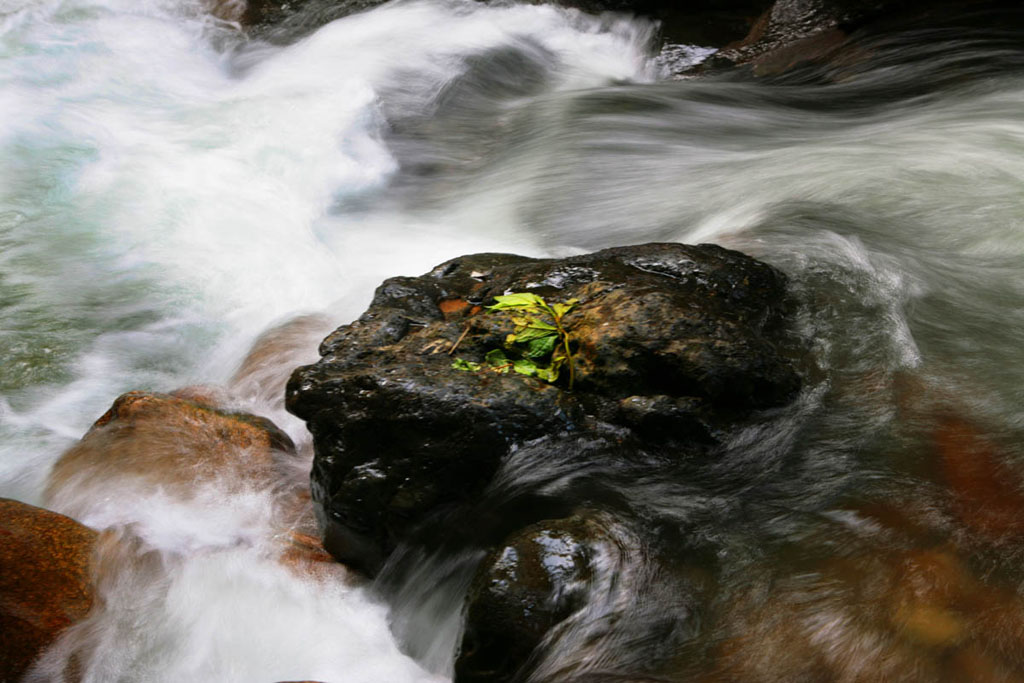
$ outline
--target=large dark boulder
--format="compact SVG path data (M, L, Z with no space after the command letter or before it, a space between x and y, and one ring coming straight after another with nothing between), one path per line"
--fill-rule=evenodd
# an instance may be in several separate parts
M1019 4L1003 0L687 0L681 3L664 0L522 0L534 4L553 4L595 14L606 12L630 14L658 22L659 61L668 76L689 77L730 72L741 66L740 72L761 76L776 76L801 67L837 67L864 60L872 51L850 37L880 36L909 29L918 30L947 26L950 18L983 17L975 26L990 28L1020 23ZM384 4L384 0L218 0L211 5L211 12L220 18L238 23L261 40L277 43L291 43L334 20ZM697 64L688 46L700 46L717 50L713 57ZM834 80L834 75L819 80Z
M793 398L800 380L782 350L787 347L785 276L766 264L714 245L650 244L609 250L559 260L486 253L454 259L419 277L395 277L380 286L368 310L357 320L336 330L321 344L321 361L295 370L287 390L287 408L307 421L316 449L311 488L329 552L372 574L395 546L451 511L474 505L510 452L545 451L564 453L579 447L591 459L627 457L679 459L696 452L711 452L727 432L754 411L781 405ZM570 392L565 371L555 385L518 374L460 371L452 367L453 358L482 363L487 352L502 347L512 326L506 314L488 313L484 307L505 292L533 292L553 303L579 298L579 307L565 318L571 334L576 380ZM492 537L467 538L467 543L495 543L517 526L498 520ZM470 526L486 534L480 519Z

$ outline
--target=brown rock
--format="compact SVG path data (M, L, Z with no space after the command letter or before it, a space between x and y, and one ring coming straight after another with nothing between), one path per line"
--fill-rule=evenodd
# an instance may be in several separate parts
M182 399L216 409L226 401L226 395L223 389L214 386L200 385L191 385L169 392L169 395L176 398Z
M878 10L856 0L777 0L758 20L744 39L725 47L719 57L738 63L754 63L756 75L773 75L787 70L799 62L818 60L845 42L848 34L840 27L856 16Z
M293 531L284 535L282 539L281 551L278 558L281 563L297 575L310 578L348 582L354 580L355 576L324 549L320 540L308 534Z
M942 680L943 655L965 636L966 623L941 601L932 602L906 584L915 580L911 564L901 554L887 555L881 548L877 554L828 559L810 570L772 579L769 586L751 589L750 597L740 598L731 607L723 625L732 635L721 643L716 671L708 681L856 681L860 682L897 680L914 681Z
M287 461L295 455L290 438L268 420L249 414L223 411L207 403L171 395L135 391L121 396L93 426L80 442L63 454L52 470L46 493L48 501L82 487L102 488L104 483L117 478L132 477L146 484L158 485L188 499L196 482L217 479L225 484L227 490L248 485L269 486L275 483L275 473L287 467Z
M972 683L1014 683L1022 680L1021 674L1012 670L995 659L980 646L969 646L957 650L950 658L950 680L968 681Z
M96 532L62 515L12 500L0 499L0 681L17 681L39 654L72 624L84 618L92 607L94 596L91 580L92 560L98 536Z

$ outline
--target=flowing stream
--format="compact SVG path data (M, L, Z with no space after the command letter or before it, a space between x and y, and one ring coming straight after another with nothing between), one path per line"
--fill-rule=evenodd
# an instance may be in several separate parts
M891 663L883 628L868 647L848 592L811 600L799 577L832 575L788 557L786 547L906 547L874 537L866 502L885 501L942 535L945 552L1003 602L1016 600L1024 578L1011 531L955 513L982 493L952 484L944 436L992 458L1013 504L1023 475L1024 201L1024 58L1014 33L938 31L864 43L861 58L802 78L665 81L652 48L656 27L642 20L537 6L430 0L391 3L288 40L249 39L190 0L0 0L0 495L41 505L49 467L123 391L227 383L260 332L302 314L317 313L336 325L357 317L386 276L421 273L455 255L489 250L552 257L645 241L718 242L771 263L789 275L799 304L797 323L817 366L791 413L743 434L710 474L720 483L689 494L659 484L628 491L691 526L721 555L720 613L737 622L765 616L737 587L757 584L819 630L839 665L873 655ZM93 527L130 529L159 560L107 588L108 613L88 635L96 649L84 672L87 681L448 681L458 632L458 590L439 602L425 597L433 578L421 574L388 602L359 582L300 578L258 552L271 492L200 496L185 504L160 490L113 494L98 487L91 502L63 510ZM280 397L251 396L239 405L274 420L309 454L304 425L284 412ZM289 363L312 362L325 326L314 330ZM1003 642L1020 642L1024 617L1007 617ZM1000 640L964 615L964 638ZM1006 646L992 657L1009 670L1021 665ZM784 646L763 633L756 651ZM908 665L936 659L925 651Z

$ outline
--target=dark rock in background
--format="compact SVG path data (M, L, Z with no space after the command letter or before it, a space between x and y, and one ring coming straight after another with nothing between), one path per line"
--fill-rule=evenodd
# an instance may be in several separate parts
M1017 11L1017 4L1001 0L691 0L684 2L667 2L663 0L557 0L552 3L594 14L609 12L631 14L657 21L660 28L656 49L662 50L659 59L668 75L687 78L728 72L738 67L748 67L745 72L757 76L776 76L799 66L818 65L863 58L858 49L849 45L849 39L856 34L880 35L898 26L919 29L942 25L949 17L980 12ZM232 0L214 4L213 13L231 21L237 21L255 36L273 43L290 43L334 20L384 4L379 0ZM700 46L718 51L704 62L695 64L686 46ZM988 19L984 25L997 25L999 20ZM526 0L540 5L539 0Z
M270 42L281 43L291 42L311 33L323 25L352 14L365 11L384 3L380 0L247 0L244 11L238 16L238 21L255 35Z
M661 36L669 42L719 46L740 40L747 35L757 19L772 5L771 0L691 0L687 2L666 2L662 0L559 0L551 4L580 9L588 13L614 12L631 14L656 20L661 24ZM383 0L248 0L240 10L233 1L218 3L219 14L230 20L236 20L260 36L272 39L294 39L334 20L384 4Z
M686 77L724 73L738 67L746 67L745 72L755 76L777 76L799 67L828 67L855 63L869 57L871 52L859 43L909 30L918 31L969 25L980 18L979 26L992 27L1008 20L1018 24L1022 18L1018 4L999 0L775 0L751 26L744 38L724 43L703 43L720 50L709 59L696 66L683 65L676 75ZM834 77L821 79L829 83Z
M633 14L657 20L661 26L661 36L665 42L715 46L725 45L740 40L747 35L759 17L772 6L772 0L688 0L681 2L668 2L664 0L559 0L553 4L569 7L574 7L592 14L608 11Z

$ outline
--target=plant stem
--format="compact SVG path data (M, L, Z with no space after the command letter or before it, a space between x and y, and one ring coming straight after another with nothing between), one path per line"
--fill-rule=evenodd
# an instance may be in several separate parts
M574 382L574 364L569 345L569 336L562 325L560 316L553 316L564 351L567 360L569 371L568 391L572 391Z
M467 335L470 329L471 325L470 323L467 323L465 328L462 333L458 339L448 352L448 356L452 355L463 340Z

